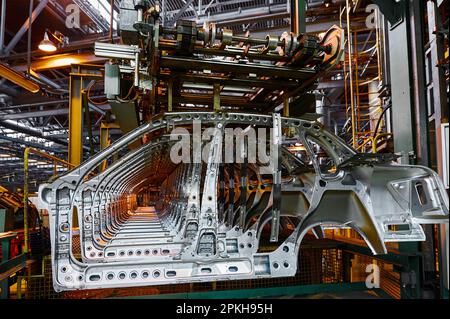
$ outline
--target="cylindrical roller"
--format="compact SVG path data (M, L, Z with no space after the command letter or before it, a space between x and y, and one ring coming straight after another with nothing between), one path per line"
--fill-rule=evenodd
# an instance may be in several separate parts
M274 50L278 47L279 37L277 36L267 35L266 37L266 41L267 41L263 51L264 52L266 53Z
M210 31L210 27L208 23L206 22L204 22L202 30L203 36L204 47L205 45L206 47L210 40L210 36L211 32Z
M232 44L233 40L233 31L228 29L224 29L222 32L222 42L221 46L222 48L228 45Z
M291 56L298 46L297 38L294 32L284 32L280 38L280 40L283 44L280 47L279 54L283 56Z
M215 23L211 23L210 26L211 35L211 39L209 43L209 46L212 47L215 45L217 31Z

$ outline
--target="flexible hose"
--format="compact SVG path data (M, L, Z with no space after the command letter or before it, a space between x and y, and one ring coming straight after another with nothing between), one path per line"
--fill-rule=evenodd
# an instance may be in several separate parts
M385 108L384 109L381 114L377 122L373 135L374 139L377 136L379 128L381 121L387 110L389 110L392 106L392 104L389 105Z

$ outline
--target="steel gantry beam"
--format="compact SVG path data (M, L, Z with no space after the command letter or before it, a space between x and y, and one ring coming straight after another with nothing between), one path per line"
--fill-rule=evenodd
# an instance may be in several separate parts
M68 144L67 142L53 137L44 135L43 133L37 130L27 127L18 125L13 122L6 120L0 120L0 126L2 126L11 130L25 134L50 141L60 145L67 146Z
M0 120L19 120L33 118L53 116L61 116L69 114L69 108L63 108L57 109L53 108L48 110L41 110L21 112L17 112L5 114L0 114ZM101 106L97 106L90 103L88 103L90 110L98 113L104 116L107 112L111 110L111 106L107 104ZM46 103L39 104L41 103L30 104L32 107L49 105L66 104L68 103L68 100L62 100L54 102Z
M31 69L36 72L59 69L68 68L73 64L92 64L97 63L101 64L107 61L107 59L100 57L96 57L94 54L87 52L83 53L75 54L61 54L52 56L48 58L35 60L31 64ZM27 67L25 63L14 67L15 71L26 71Z
M69 147L68 162L76 166L78 166L83 160L83 129L84 109L87 104L86 93L85 91L92 80L97 80L102 79L101 71L94 67L79 65L73 65L70 75L70 86L69 109Z
M401 153L403 157L402 162L409 165L416 153L416 149L414 141L415 132L415 128L412 110L413 110L413 92L410 87L413 87L412 79L410 75L413 71L411 68L411 55L407 46L411 41L411 34L409 26L409 22L404 22L391 27L389 31L389 59L396 62L390 64L391 83L395 85L395 90L392 90L392 101L393 107L392 118L392 122L396 124L393 130L394 136L394 146L395 152ZM406 7L402 15L405 16L409 11ZM405 57L400 59L397 57Z
M440 13L436 4L434 1L427 1L427 5L429 38L429 42L430 46L429 51L429 57L430 61L427 72L431 75L432 88L429 88L429 111L430 121L434 119L434 128L436 132L436 136L441 136L441 124L447 122L449 113L448 109L447 90L445 73L445 69L441 65L445 60L444 56L445 50L444 38L440 32L441 25L440 22ZM443 153L444 142L440 138L436 138L436 152L438 155L436 156L437 168L438 172L443 179L444 176L444 168L446 165L443 161L441 154Z
M230 25L246 23L251 23L258 21L288 18L289 16L289 12L288 3L269 4L261 6L256 3L250 6L248 1L237 0L235 1L228 1L224 3L212 1L204 7L199 6L197 10L193 6L194 1L186 1L181 9L177 10L166 11L165 16L170 18L165 21L165 25L172 25L180 18L195 20L198 25L201 25L205 22L213 22L219 25ZM222 8L222 5L226 5L228 9ZM230 7L235 7L235 10L229 9ZM210 11L215 8L214 12Z
M28 112L20 112L9 114L4 115L0 115L0 119L7 120L21 120L31 118L44 117L53 116L68 115L70 111L66 108L62 108L64 109L56 109Z
M448 123L448 115L449 110L448 106L447 89L445 77L445 69L442 64L445 59L445 38L442 33L442 19L439 6L435 1L427 1L427 10L429 41L429 47L426 51L428 64L426 72L430 75L427 85L428 105L429 114L426 120L430 121L429 125L431 131L435 130L436 138L435 154L437 170L441 178L445 178L444 169L449 166L445 161L443 154L445 154L446 143L443 132L443 123ZM448 257L449 249L449 224L441 225L439 231L439 240L441 271L441 286L442 294L448 298L449 284L449 261Z
M217 13L213 15L199 17L196 22L200 25L207 21L214 22L220 25L224 24L228 25L241 23L248 22L254 22L258 20L263 20L279 18L285 18L289 17L289 13L286 4L278 4L274 5L259 7L238 10L229 12Z
M6 0L1 0L1 6L0 25L0 56L1 54L2 56L5 43L6 22Z
M48 4L49 0L42 0L38 5L33 12L31 18L31 22L29 17L10 42L9 42L4 51L4 54L7 55L11 52L23 36L28 30L30 26L36 19Z
M98 10L94 8L90 2L86 0L73 0L75 4L77 4L80 8L97 26L101 31L105 32L109 30L109 22L102 16Z
M176 22L177 20L181 18L181 16L185 13L187 9L194 1L195 0L187 0L184 4L178 11L175 15L173 19L169 22L168 23L168 24L172 24Z
M27 147L33 147L38 149L43 150L50 152L54 152L55 150L54 148L48 147L45 146L38 143L27 141L25 139L21 139L10 137L4 134L0 134L0 140L4 140L18 145L23 145Z
M394 151L402 156L401 160L402 164L419 164L423 166L429 166L432 159L431 154L437 150L428 142L431 137L428 121L433 115L429 107L437 102L437 107L442 107L436 98L439 85L432 81L432 92L427 91L427 86L430 82L426 75L433 70L425 70L426 63L425 52L426 45L424 41L423 33L424 25L423 14L424 0L417 1L372 1L380 5L380 10L383 14L385 19L389 22L388 30L390 80L392 88L392 117L394 140ZM434 251L434 244L431 240L420 244L414 243L399 243L399 251L416 255L409 263L410 268L406 274L412 278L418 284L414 285L404 285L401 290L402 296L408 297L413 296L420 297L432 292L426 289L427 273L435 272L435 255L428 252ZM430 237L434 236L432 227L424 227L424 233ZM428 13L429 29L433 30L433 14ZM427 67L436 68L436 61ZM433 36L430 34L430 47L432 47ZM434 2L430 1L431 6L434 6ZM417 49L409 50L410 46Z

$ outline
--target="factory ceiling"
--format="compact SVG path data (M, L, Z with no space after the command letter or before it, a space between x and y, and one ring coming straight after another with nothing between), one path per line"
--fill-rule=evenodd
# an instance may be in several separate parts
M108 0L95 1L91 0L33 0L34 10L29 53L27 20L30 0L6 0L6 19L4 33L4 48L0 54L0 64L24 75L30 66L32 79L41 85L41 90L35 94L14 83L3 78L0 79L0 133L8 138L0 139L0 185L3 180L19 187L21 183L22 169L21 164L23 148L30 145L39 146L45 150L51 149L53 154L63 158L67 158L67 150L45 137L52 135L56 135L67 141L68 131L69 77L71 70L71 64L84 63L103 64L105 60L94 56L93 42L109 42L111 37L119 39L116 31L119 0L113 0L114 18L112 31L109 26L111 8ZM290 0L160 0L165 26L172 26L177 19L195 20L199 26L208 21L233 30L234 34L243 34L248 33L263 37L267 34L281 35L285 31L290 31ZM332 1L308 1L308 9L306 13L306 29L308 33L317 33L324 32L334 24L345 26L345 19L342 14L346 2L341 0ZM342 126L345 119L345 112L342 108L343 88L342 82L332 81L342 75L342 67L338 69L322 82L319 88L328 95L327 102L338 118L340 114L342 118L338 124ZM63 34L67 42L52 55L40 51L38 47L46 32ZM91 117L94 145L98 150L100 124L109 111L102 110L91 105ZM67 21L74 4L80 7L80 28L67 27ZM52 168L45 165L38 170L31 170L31 179L37 181L48 177L44 172L52 173ZM354 13L354 21L356 28L364 25L365 13L363 3L368 1L360 1L360 9ZM368 31L361 33L361 43L371 40L375 35ZM104 90L99 84L92 88L92 94L101 98ZM31 135L20 127L31 127L41 134ZM114 130L112 139L117 138L121 135L121 130ZM90 144L86 133L85 146ZM32 60L28 66L28 54ZM11 123L16 125L16 130L12 129Z

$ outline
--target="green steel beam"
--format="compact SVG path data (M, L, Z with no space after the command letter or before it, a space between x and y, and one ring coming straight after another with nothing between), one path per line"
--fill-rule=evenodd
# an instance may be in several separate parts
M305 33L306 33L306 1L304 0L294 0L292 1L291 2L291 11L290 15L291 19L291 31L296 34Z
M380 298L381 299L394 299L391 296L382 289L380 288L376 288L372 289Z
M286 287L261 288L240 290L229 290L200 292L192 292L171 294L153 295L134 296L128 298L139 299L241 299L265 297L297 296L328 292L333 293L353 291L363 291L368 290L364 282L357 283L348 283L326 284L307 285Z
M6 217L7 211L6 209L0 209L0 233L3 232L5 232L6 226L6 221L7 215Z
M6 261L9 259L10 245L10 240L16 236L3 236L0 240L2 251L2 258L0 264L1 265Z
M9 290L10 282L9 277L11 276L7 272L20 265L20 269L25 267L26 261L26 255L22 254L12 259L9 259L10 253L9 251L10 247L10 240L16 237L17 234L12 235L6 235L1 238L2 250L2 262L0 262L0 299L9 299Z
M422 295L422 287L423 273L422 256L419 252L419 242L406 242L404 243L399 243L399 250L403 253L410 254L408 259L408 263L405 267L404 271L402 271L401 275L409 275L417 281L413 284L408 282L409 279L406 280L401 278L401 299L420 299Z
M391 263L398 266L407 266L411 257L416 257L421 255L417 253L391 253L383 255L373 255L372 251L368 247L350 244L344 243L342 244L338 244L337 248L341 249L341 250L359 254L372 257L375 259L386 262Z
M423 255L418 251L419 244L415 241L410 243L400 243L399 246L400 253L391 253L383 255L377 255L373 256L371 250L367 247L349 244L341 244L337 246L344 251L352 252L363 255L370 256L375 259L393 264L399 267L402 278L401 293L402 299L421 298L422 262ZM415 279L415 284L409 281Z
M21 265L25 266L26 260L26 255L24 254L22 254L12 259L7 260L0 263L0 273L3 273L19 265Z

